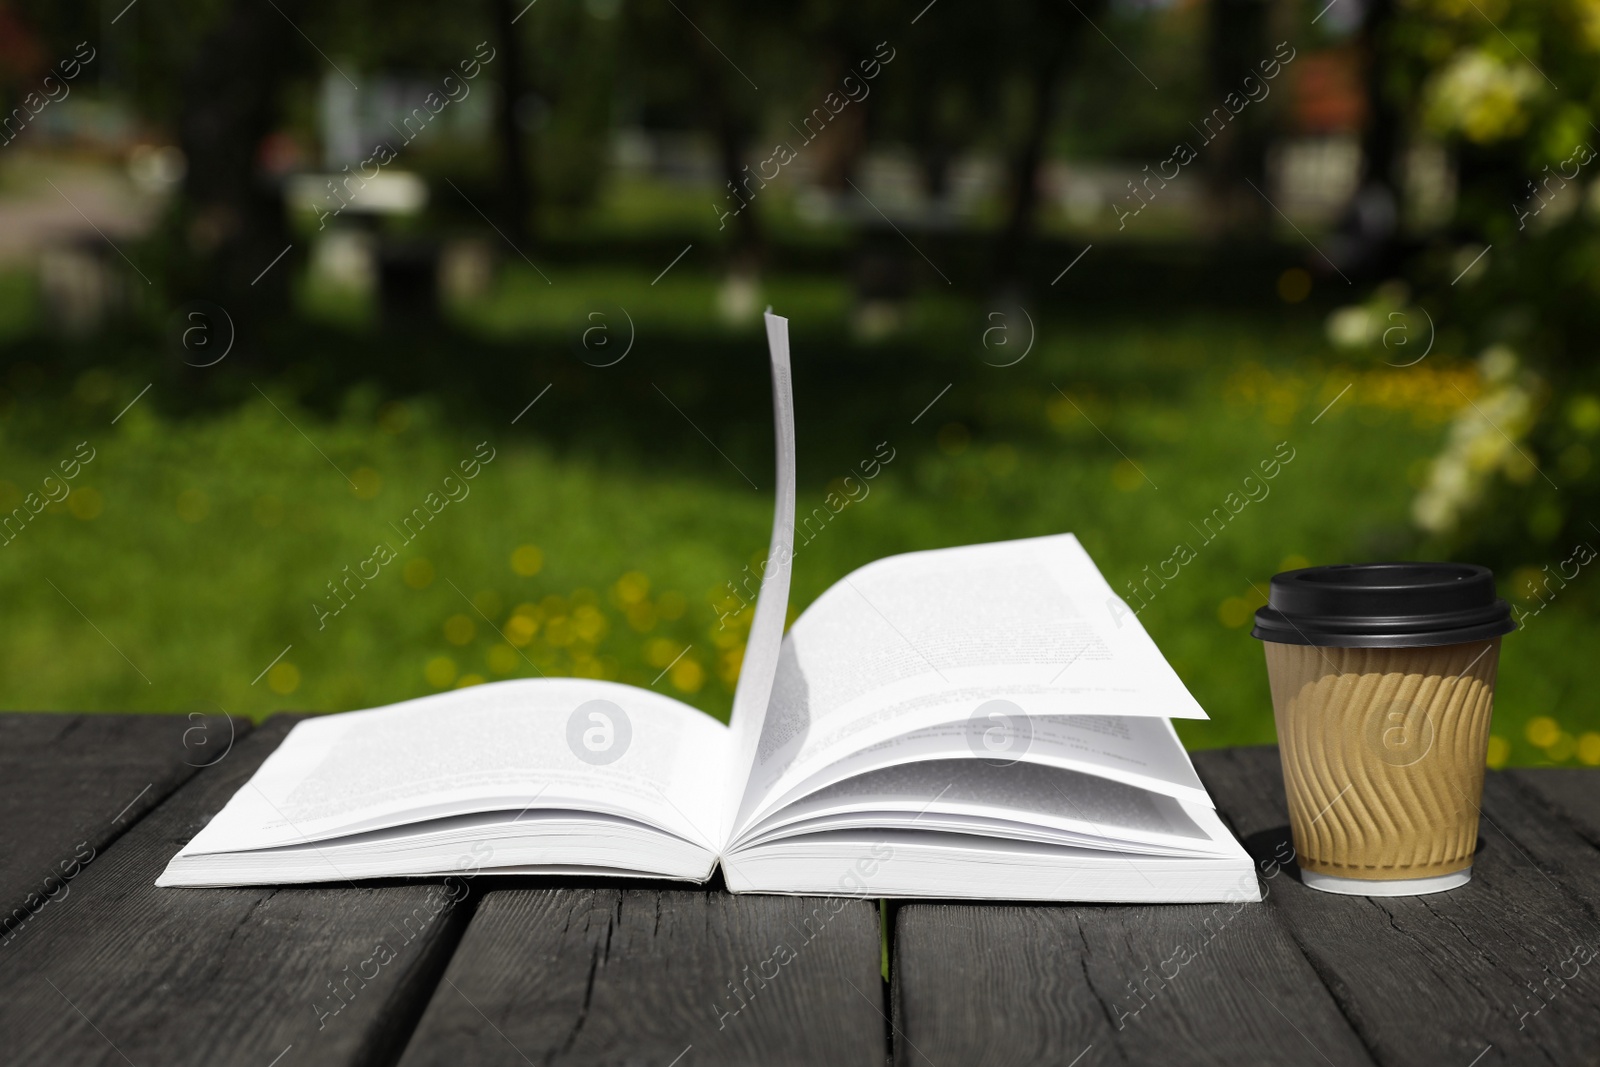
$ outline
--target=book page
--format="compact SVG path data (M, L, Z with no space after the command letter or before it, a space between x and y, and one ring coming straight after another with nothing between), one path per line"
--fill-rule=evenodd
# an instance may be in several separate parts
M510 681L472 687L376 709L311 718L299 724L227 806L183 851L188 855L296 844L438 818L488 811L567 810L596 812L643 821L713 850L723 802L721 775L706 773L726 759L727 728L705 714L662 695L625 685L585 679L551 678Z
M1231 840L1218 845L1191 816L1185 804L1168 796L1088 774L1023 762L1004 765L973 759L940 759L884 768L838 782L784 808L759 824L750 838L752 843L824 828L912 827L922 829L957 828L957 832L982 832L984 818L1012 825L1012 832L1064 831L1073 838L1045 833L1063 841L1097 847L1212 853L1233 848Z
M767 310L765 317L772 376L776 456L774 522L751 629L747 639L730 718L731 752L725 788L719 843L731 839L733 823L763 729L778 662L787 612L792 565L795 515L795 439L788 328L788 320Z
M1114 594L1074 536L1062 535L914 553L884 559L853 572L823 594L794 624L782 647L769 710L741 811L741 826L760 800L857 751L950 720L952 705L984 718L982 708L998 701L1015 716L1064 715L1206 718L1124 602Z
M1169 720L1150 717L1028 716L1001 728L1018 731L1005 739L1017 742L1026 736L1026 744L1009 745L997 754L1011 759L988 758L995 723L987 718L958 718L896 736L850 754L779 791L767 793L751 810L750 820L764 822L774 812L858 776L918 762L961 759L980 765L1034 764L1076 772L1199 805L1212 804ZM952 715L961 710L959 705L950 706ZM747 823L740 840L750 833Z

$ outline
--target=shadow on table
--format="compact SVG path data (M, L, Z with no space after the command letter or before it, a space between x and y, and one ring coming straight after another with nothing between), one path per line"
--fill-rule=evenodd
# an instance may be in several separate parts
M1245 848L1257 865L1258 871L1268 875L1276 869L1286 873L1296 881L1303 883L1293 843L1291 828L1287 823L1245 836L1242 841ZM1479 835L1473 855L1475 860L1484 851L1486 844L1484 837Z

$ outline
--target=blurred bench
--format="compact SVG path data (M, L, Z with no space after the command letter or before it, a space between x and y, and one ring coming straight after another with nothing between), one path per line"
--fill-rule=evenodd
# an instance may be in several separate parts
M1303 889L1291 864L1275 749L1199 752L1195 763L1219 806L1259 862L1268 897L1264 905L1056 906L850 902L809 938L804 923L824 902L815 898L743 897L674 885L594 879L479 878L459 904L425 880L218 890L156 890L151 883L169 857L219 809L281 739L293 720L281 716L253 730L218 717L0 714L0 1062L121 1065L572 1064L962 1064L1259 1063L1403 1064L1594 1063L1600 1042L1600 770L1491 772L1485 791L1482 847L1469 886L1437 897L1341 898Z

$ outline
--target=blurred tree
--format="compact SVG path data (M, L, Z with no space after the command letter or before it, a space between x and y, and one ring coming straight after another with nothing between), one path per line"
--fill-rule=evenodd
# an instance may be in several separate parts
M315 142L320 133L313 101L322 78L346 78L359 94L369 73L386 69L425 70L429 77L443 77L483 39L482 20L461 12L450 35L439 34L437 9L418 0L359 0L326 8L300 0L190 0L180 5L140 4L129 7L112 27L81 5L57 5L31 0L26 15L48 29L55 48L69 48L82 38L119 54L120 63L103 67L101 89L135 109L148 136L176 139L187 162L182 195L174 199L158 239L167 307L198 296L214 301L244 320L272 321L288 310L291 269L263 270L293 241L279 179L263 165L263 146L289 126L298 140ZM241 331L241 344L249 344L250 331Z
M535 147L532 177L543 210L567 217L595 203L605 178L611 144L619 119L616 109L619 74L617 60L622 0L541 0L520 22L532 64L517 114L519 129Z
M627 66L637 68L644 93L653 97L655 113L681 129L684 115L694 114L712 146L721 187L711 210L728 212L720 227L730 230L730 258L737 268L754 271L762 258L763 235L757 194L747 153L761 129L769 99L782 96L782 79L768 78L786 69L782 57L772 55L796 44L783 28L795 14L792 7L762 9L758 19L755 10L727 0L672 1L666 5L629 8Z
M760 123L759 86L735 64L707 33L695 26L699 38L692 46L693 65L699 83L705 124L713 139L721 175L736 214L734 238L736 260L756 265L762 257L762 232L756 200L747 183L745 152ZM720 40L732 42L734 19L742 4L705 3L699 6L702 19L709 15L711 25ZM733 45L737 52L747 55L749 50Z
M174 258L168 282L175 298L202 296L224 306L243 323L269 319L287 310L290 270L265 270L291 244L281 188L262 174L258 153L263 140L280 125L281 96L288 81L305 73L310 64L293 23L313 6L304 0L280 0L277 11L252 0L230 0L180 67L181 110L177 122L178 141L187 159L178 238L185 253Z
M1104 17L1108 0L1081 0L1068 11L1053 0L1039 0L1029 6L1027 24L1015 38L1019 48L1013 59L1023 81L1026 103L1026 118L1022 134L1009 153L1007 184L1007 214L995 246L995 278L1002 286L1021 283L1024 253L1034 231L1039 199L1040 168L1047 140L1056 117L1059 85L1068 61L1091 28L1090 23Z
M1399 221L1403 190L1400 160L1403 114L1390 81L1390 39L1396 14L1395 0L1367 0L1359 37L1367 104L1361 139L1362 170L1354 220L1350 230L1363 243L1350 265L1354 270L1381 275L1397 269Z
M532 190L518 110L523 107L523 51L515 23L514 0L489 0L499 54L496 58L500 90L495 119L500 169L500 182L509 239L520 248L527 244L532 215Z
M5 105L4 115L8 115L19 97L36 88L35 83L48 68L53 59L46 58L42 42L31 18L20 17L8 4L0 0L0 103ZM11 134L0 134L0 140Z
M1261 108L1245 107L1236 120L1229 122L1212 144L1206 144L1202 159L1210 207L1203 215L1203 227L1211 237L1261 234L1268 207L1246 181L1265 190L1265 156L1268 134L1267 115ZM1224 108L1227 96L1244 96L1242 82L1247 76L1259 74L1257 63L1273 54L1267 40L1267 0L1209 0L1206 61L1208 99L1202 102L1201 115L1210 115L1212 108Z
M1449 143L1456 155L1459 198L1450 230L1409 265L1408 274L1443 327L1459 331L1478 360L1483 392L1460 416L1419 497L1417 519L1441 548L1505 565L1562 559L1578 540L1600 545L1595 524L1600 487L1594 452L1600 447L1600 369L1590 352L1600 320L1600 231L1597 221L1600 132L1600 6L1586 0L1540 0L1460 6L1439 0L1399 6L1392 26L1397 96L1409 102L1407 124Z

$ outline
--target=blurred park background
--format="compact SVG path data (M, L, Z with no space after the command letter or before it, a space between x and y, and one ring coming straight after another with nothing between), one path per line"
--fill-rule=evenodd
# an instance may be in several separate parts
M664 691L726 717L750 618L735 592L764 550L771 516L772 428L760 310L769 303L793 322L802 517L793 612L853 568L892 552L1073 530L1213 717L1180 730L1195 747L1273 740L1262 653L1248 625L1273 572L1310 563L1439 556L1493 565L1524 626L1505 641L1490 763L1600 763L1600 565L1600 376L1592 351L1600 305L1600 3L1595 0L1055 0L734 4L721 0L339 0L0 0L0 588L6 603L0 702L12 709L211 711L344 710L535 672L614 678Z

